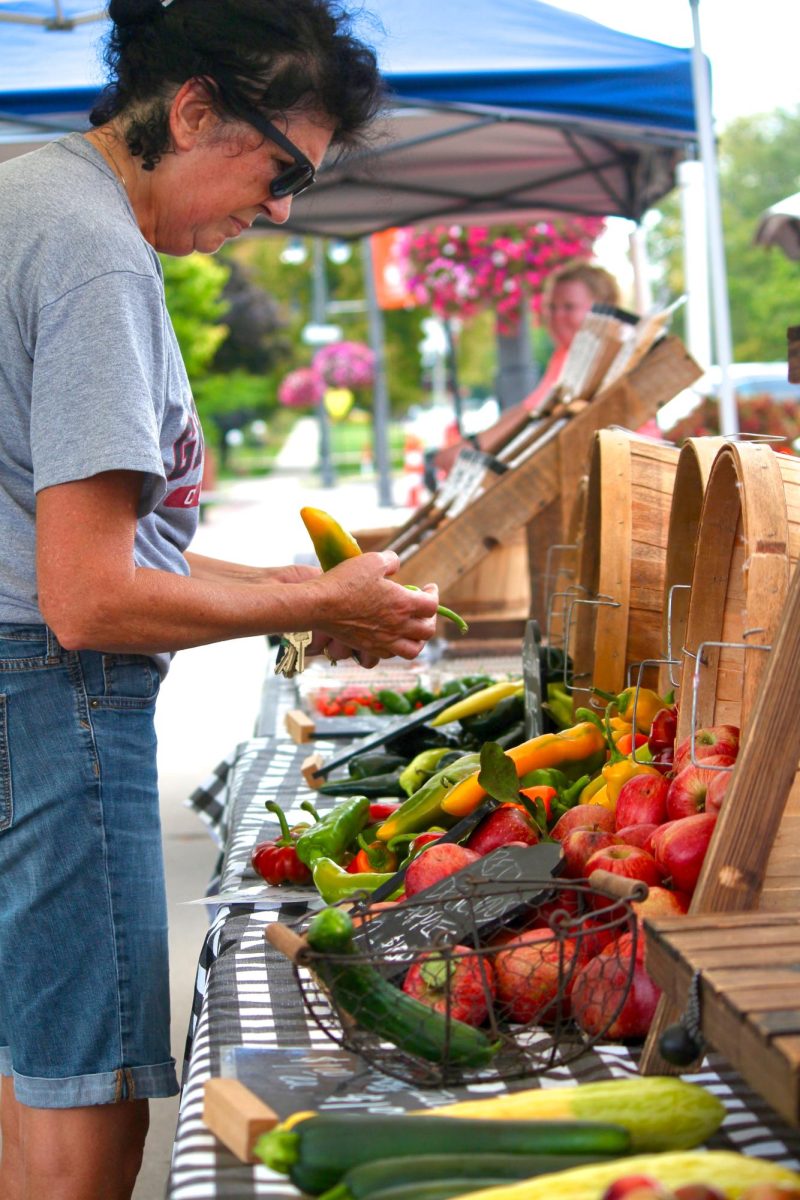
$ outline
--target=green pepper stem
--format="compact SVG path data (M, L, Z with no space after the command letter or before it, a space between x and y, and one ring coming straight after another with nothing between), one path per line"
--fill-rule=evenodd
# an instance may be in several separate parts
M318 811L310 800L304 800L299 807L311 814L315 822L320 822L320 817Z
M276 1128L260 1136L253 1147L256 1156L269 1167L278 1173L288 1175L292 1167L299 1161L299 1135L291 1130L284 1130Z
M265 801L265 808L277 816L281 829L281 837L287 841L291 839L290 831L287 819L281 807L274 801Z
M469 627L467 622L458 614L443 605L437 606L437 613L453 622L457 627L462 635L467 633ZM421 590L417 585L405 584L406 590L417 591Z

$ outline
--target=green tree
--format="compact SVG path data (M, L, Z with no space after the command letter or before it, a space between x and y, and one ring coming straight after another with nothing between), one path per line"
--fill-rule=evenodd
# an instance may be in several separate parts
M783 361L786 356L786 327L800 321L800 268L779 249L757 246L752 243L763 210L786 196L800 190L800 107L793 111L777 110L770 114L741 118L725 128L720 138L718 154L721 201L734 357L737 361ZM683 293L682 237L678 201L674 193L663 205L650 242L653 261L661 263L664 273L664 301ZM681 333L680 316L675 327Z

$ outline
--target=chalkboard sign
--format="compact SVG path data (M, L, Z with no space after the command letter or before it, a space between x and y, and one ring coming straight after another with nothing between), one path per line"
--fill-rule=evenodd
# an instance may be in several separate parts
M513 1081L490 1080L479 1083L438 1088L424 1087L384 1074L358 1056L331 1044L331 1048L222 1046L220 1054L220 1072L223 1077L235 1078L271 1107L282 1120L299 1111L361 1111L375 1114L396 1115L412 1110L431 1108L465 1099L487 1098L495 1094L536 1086L536 1080L529 1077Z
M500 847L395 907L377 913L359 927L354 938L359 949L383 960L397 959L399 969L405 970L408 953L441 944L481 945L498 930L529 918L548 894L548 880L560 869L561 859L559 843L542 842L532 846L512 845ZM391 976L393 972L389 961L386 972Z

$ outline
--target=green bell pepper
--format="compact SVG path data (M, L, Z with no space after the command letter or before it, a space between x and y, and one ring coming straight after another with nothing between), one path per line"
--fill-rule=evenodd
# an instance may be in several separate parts
M313 870L316 861L321 858L330 858L335 862L343 856L360 831L368 823L370 799L363 795L352 796L323 817L300 836L295 844L295 851L300 861Z

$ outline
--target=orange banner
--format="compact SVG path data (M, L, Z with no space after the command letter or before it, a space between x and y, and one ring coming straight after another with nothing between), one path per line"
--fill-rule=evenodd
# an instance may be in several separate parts
M374 278L378 304L381 309L392 309L416 307L416 299L408 289L400 255L402 230L398 228L391 228L371 235L371 244Z

